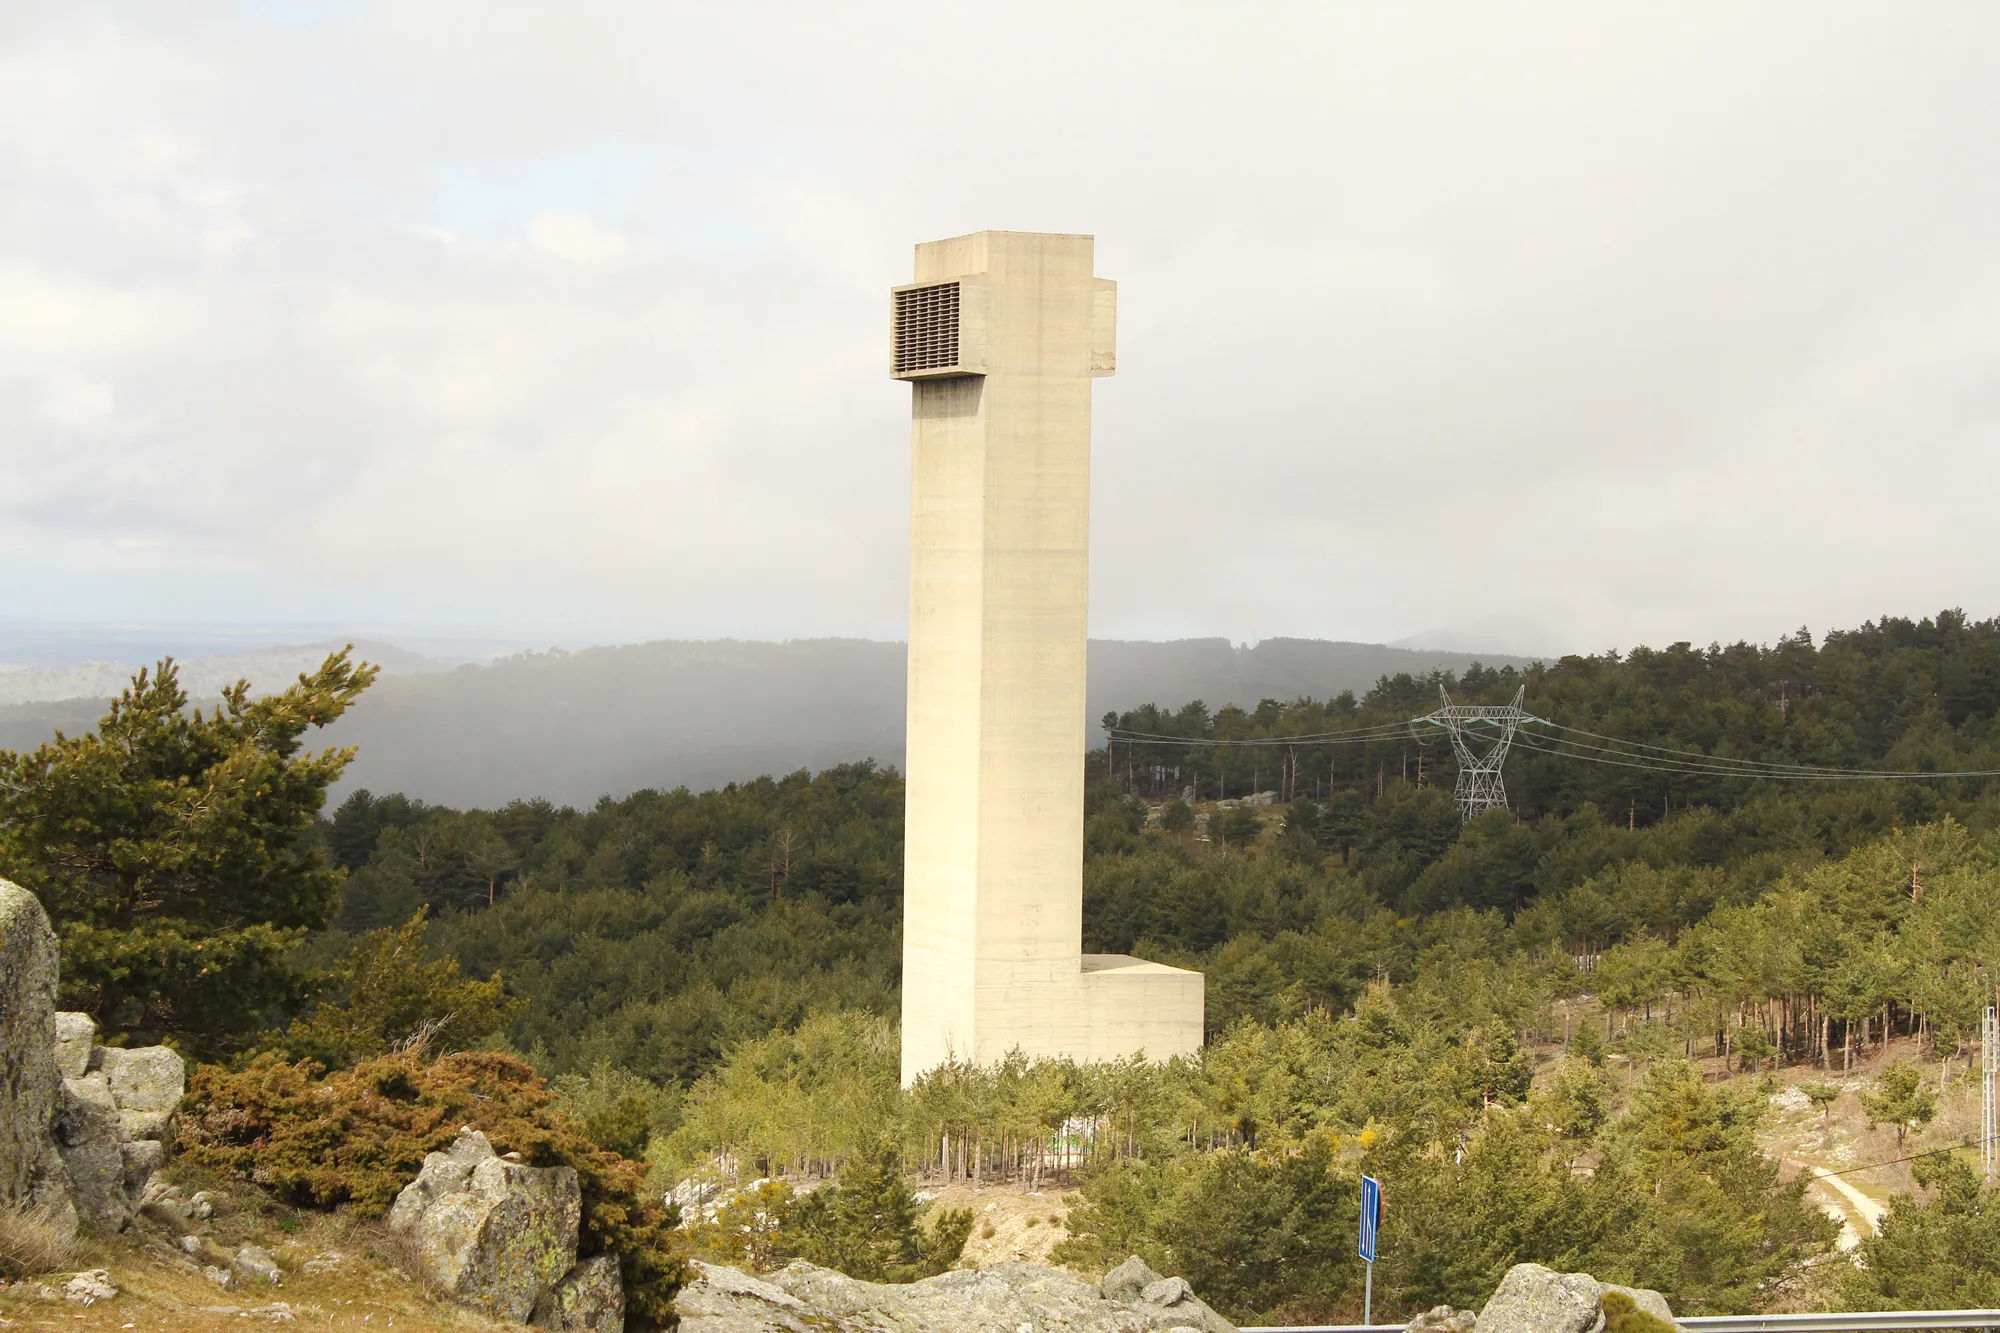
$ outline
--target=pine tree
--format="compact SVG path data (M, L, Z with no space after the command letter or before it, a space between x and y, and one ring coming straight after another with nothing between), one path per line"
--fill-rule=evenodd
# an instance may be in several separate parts
M306 979L287 964L287 955L307 930L326 925L334 910L343 873L330 866L309 835L328 790L354 756L352 748L302 752L304 733L334 723L374 679L377 670L340 651L284 692L253 700L247 681L231 686L210 713L190 708L171 658L137 675L91 735L57 738L30 752L0 752L0 872L42 897L62 941L63 1003L93 1013L108 1034L145 1042L173 1036L199 1054L241 1048L264 1026L267 1015L301 1001Z

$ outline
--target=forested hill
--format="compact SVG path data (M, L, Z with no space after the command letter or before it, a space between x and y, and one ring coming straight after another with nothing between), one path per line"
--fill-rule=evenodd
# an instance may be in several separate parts
M709 787L803 767L815 770L865 759L900 767L903 754L905 651L900 643L853 640L805 640L782 643L674 641L522 655L486 665L420 673L391 651L391 669L333 730L333 739L361 751L341 790L362 786L456 804L494 805L530 796L580 804L649 787ZM1090 716L1155 700L1207 699L1213 706L1363 689L1384 673L1464 670L1474 654L1280 638L1241 648L1220 638L1162 642L1094 641L1089 656ZM0 704L0 748L32 747L57 728L79 735L103 713L103 700ZM296 667L252 678L260 686L288 682ZM360 654L374 662L384 654L369 648ZM1489 664L1525 662L1488 655Z
M1570 813L1587 804L1640 824L1692 803L1729 810L1760 787L1745 775L1759 767L1947 772L1999 768L2000 621L1972 622L1953 610L1922 621L1891 619L1828 635L1817 647L1804 629L1771 645L1690 646L1564 659L1552 665L1475 667L1457 677L1384 676L1366 693L1212 710L1197 700L1173 710L1148 706L1104 717L1106 730L1149 738L1115 744L1110 768L1131 790L1151 795L1189 784L1212 796L1242 795L1252 785L1350 803L1391 776L1448 784L1455 771L1449 742L1436 727L1393 728L1438 707L1443 683L1458 703L1506 704L1524 690L1524 709L1554 725L1524 727L1506 769L1512 807L1525 817ZM1909 818L1934 808L1938 796L1985 789L1937 782L1894 786L1857 780L1836 782L1832 788L1876 809L1886 797ZM1378 736L1367 743L1248 744L1304 734L1337 740L1346 732ZM1816 781L1825 774L1792 773L1792 781Z
M1797 1055L1807 1012L1839 1019L1822 1035L1839 1044L1865 1014L1957 1032L1972 1001L1960 983L1986 947L1984 927L1950 944L1899 945L1911 875L1952 885L1922 899L1922 917L1987 901L2000 801L1990 780L1797 782L1624 767L1522 749L1507 771L1516 806L1462 827L1451 802L1448 752L1433 743L1417 786L1414 740L1351 749L1286 748L1287 805L1176 808L1179 787L1271 788L1276 751L1221 745L1094 753L1086 835L1086 947L1191 962L1210 975L1210 1030L1350 1007L1372 978L1413 979L1426 957L1481 970L1480 996L1456 996L1524 1031L1553 992L1537 958L1606 951L1645 960L1662 988L1671 944L1678 985L1705 989L1709 1008L1681 1011L1681 1042L1709 1041L1781 985L1817 997L1840 978L1840 1012L1810 1006L1771 1020L1771 1040ZM580 810L534 801L470 813L355 792L324 826L332 855L351 870L340 924L348 932L398 923L426 904L437 914L431 941L481 977L498 969L528 1004L510 1035L558 1069L609 1061L671 1084L697 1078L734 1041L793 1025L814 1009L893 1010L897 984L903 791L895 774L860 763L694 793L645 791ZM1920 622L1889 620L1825 638L1699 651L1684 647L1439 678L1458 694L1503 701L1525 682L1527 708L1553 721L1665 749L1853 767L1952 770L1999 767L2000 626L1951 613ZM1434 701L1439 681L1399 676L1354 697L1210 712L1196 705L1125 715L1124 724L1236 740L1403 718ZM1784 931L1757 912L1778 891L1820 904L1811 966L1790 954L1727 962L1762 979L1717 980L1714 929ZM1846 856L1861 886L1808 878L1814 867ZM1154 765L1183 765L1187 781L1154 780Z
M405 792L435 800L483 805L532 796L578 803L649 787L707 787L800 768L819 769L867 759L896 768L903 763L905 652L903 644L857 640L808 640L783 643L670 642L523 656L425 678L390 679L338 725L336 740L361 747L348 784ZM1206 698L1220 704L1363 688L1384 673L1466 669L1473 656L1305 640L1269 640L1250 648L1204 639L1164 643L1096 641L1090 645L1088 695L1094 715L1156 699Z

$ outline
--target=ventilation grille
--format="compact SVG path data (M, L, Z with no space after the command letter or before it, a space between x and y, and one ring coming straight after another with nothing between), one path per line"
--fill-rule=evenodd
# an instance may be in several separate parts
M959 363L960 284L953 282L895 292L893 369L896 375L955 367Z

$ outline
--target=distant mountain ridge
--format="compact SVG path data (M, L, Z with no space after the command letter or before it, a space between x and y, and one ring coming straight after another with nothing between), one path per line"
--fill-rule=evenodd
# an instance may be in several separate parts
M346 640L340 640L189 657L178 663L181 686L195 697L211 697L240 679L249 679L258 691L282 689L302 673L318 668L329 652L342 648ZM90 661L79 663L0 666L0 704L22 704L116 697L141 666L151 667L154 662ZM357 655L382 667L385 674L418 674L449 669L447 665L385 643L356 642Z
M446 668L381 644L360 655L385 662L384 677L325 738L361 749L342 789L361 786L458 806L494 806L522 796L581 806L644 787L703 787L866 759L900 767L903 763L905 645L899 642L816 638L784 642L676 641L515 655L485 665ZM1367 690L1382 675L1527 664L1528 658L1286 638L1245 646L1209 638L1158 642L1092 640L1086 701L1092 729L1104 712L1154 703L1173 708L1199 697L1211 707ZM88 728L103 711L100 699L0 705L0 748L31 747L60 727L73 733ZM267 678L247 672L256 684L281 687L304 666L275 671L275 658Z

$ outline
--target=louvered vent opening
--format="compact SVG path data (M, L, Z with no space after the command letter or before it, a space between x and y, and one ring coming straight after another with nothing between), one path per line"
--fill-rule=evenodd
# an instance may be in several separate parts
M954 282L895 292L894 374L955 367L959 360L960 285Z

